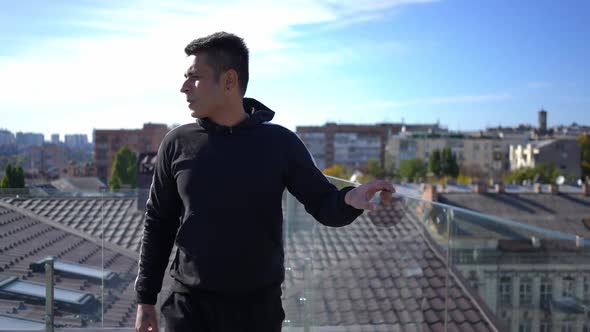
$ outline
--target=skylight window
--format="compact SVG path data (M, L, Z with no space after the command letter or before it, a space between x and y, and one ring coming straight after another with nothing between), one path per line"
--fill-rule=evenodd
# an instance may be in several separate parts
M46 285L41 283L26 281L21 280L15 277L11 277L0 282L0 296L8 298L44 302L46 298ZM57 305L81 311L94 311L98 306L98 300L92 294L70 289L59 287L54 287L54 300Z
M2 329L9 330L40 330L45 328L45 324L43 321L33 320L21 317L5 314L0 314L0 325Z
M97 267L69 262L58 259L54 259L54 271L65 276L71 276L81 278L88 278L98 282L103 280L107 286L118 281L118 277L116 273L108 269L102 269ZM39 261L30 265L30 268L35 272L45 272L45 263L49 261L51 257L47 257Z

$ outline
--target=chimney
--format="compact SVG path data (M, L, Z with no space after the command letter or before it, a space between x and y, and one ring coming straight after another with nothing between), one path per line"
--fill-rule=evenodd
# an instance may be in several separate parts
M431 201L435 202L438 201L438 195L436 187L436 185L428 184L424 186L422 197L424 200Z
M590 196L590 184L586 183L585 182L582 186L582 194L585 196Z
M487 186L486 184L481 182L478 182L472 185L472 190L474 193L481 194L487 193Z
M542 193L542 185L540 183L536 183L533 185L533 189L534 193Z
M505 192L505 185L502 183L499 183L495 184L495 192L499 194L504 194Z
M549 187L549 192L552 194L557 194L559 192L559 188L558 185L554 184L550 184Z

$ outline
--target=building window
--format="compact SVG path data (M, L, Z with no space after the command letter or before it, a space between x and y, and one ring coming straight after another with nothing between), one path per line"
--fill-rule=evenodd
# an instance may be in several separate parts
M541 321L540 323L540 327L539 331L542 332L551 332L552 330L552 326L551 321Z
M562 296L565 297L573 297L574 295L574 278L573 278L569 276L563 278L562 281L563 288L562 289Z
M574 332L575 330L575 322L571 320L567 319L563 321L562 320L561 331L562 332Z
M551 301L552 297L552 283L551 279L547 278L543 278L541 281L540 290L540 301L542 305L547 304Z
M520 304L523 305L528 305L532 304L532 282L531 278L522 278L520 284Z
M518 331L521 332L532 332L532 323L530 319L522 319L519 323L519 327Z
M470 285L474 290L478 290L479 286L479 279L478 279L476 271L472 270L470 271L469 272L468 281ZM473 255L469 255L471 256L470 259L473 260Z
M500 279L499 290L500 300L500 304L505 305L509 305L511 304L512 282L512 278L510 277L503 277L501 278Z

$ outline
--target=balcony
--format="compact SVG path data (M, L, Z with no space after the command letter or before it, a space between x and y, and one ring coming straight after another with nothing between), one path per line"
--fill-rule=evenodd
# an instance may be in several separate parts
M581 237L399 194L391 205L380 202L379 210L364 213L351 225L341 228L326 227L315 221L290 194L285 193L283 203L286 280L283 284L284 331L518 331L524 327L537 331L548 323L555 329L574 327L572 331L583 331L590 320L588 300L584 291L590 278L590 241ZM76 193L5 191L0 196L0 330L45 330L45 295L41 286L47 285L47 257L54 256L54 319L56 331L133 331L136 307L133 289L143 223L142 203L136 197L147 197L145 192ZM159 302L166 297L171 280L166 276ZM352 184L338 179L331 179L338 188ZM574 296L562 297L565 288L574 290Z

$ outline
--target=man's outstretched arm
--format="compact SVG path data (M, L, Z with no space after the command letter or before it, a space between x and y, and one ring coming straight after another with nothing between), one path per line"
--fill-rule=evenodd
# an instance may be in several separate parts
M374 205L370 204L370 200L376 192L381 191L381 198L386 201L391 199L391 194L396 191L390 183L379 180L372 181L355 188L351 186L338 190L316 166L309 152L303 143L293 133L288 156L288 163L286 181L288 190L304 205L307 212L324 225L337 227L350 224L366 209L373 209Z

